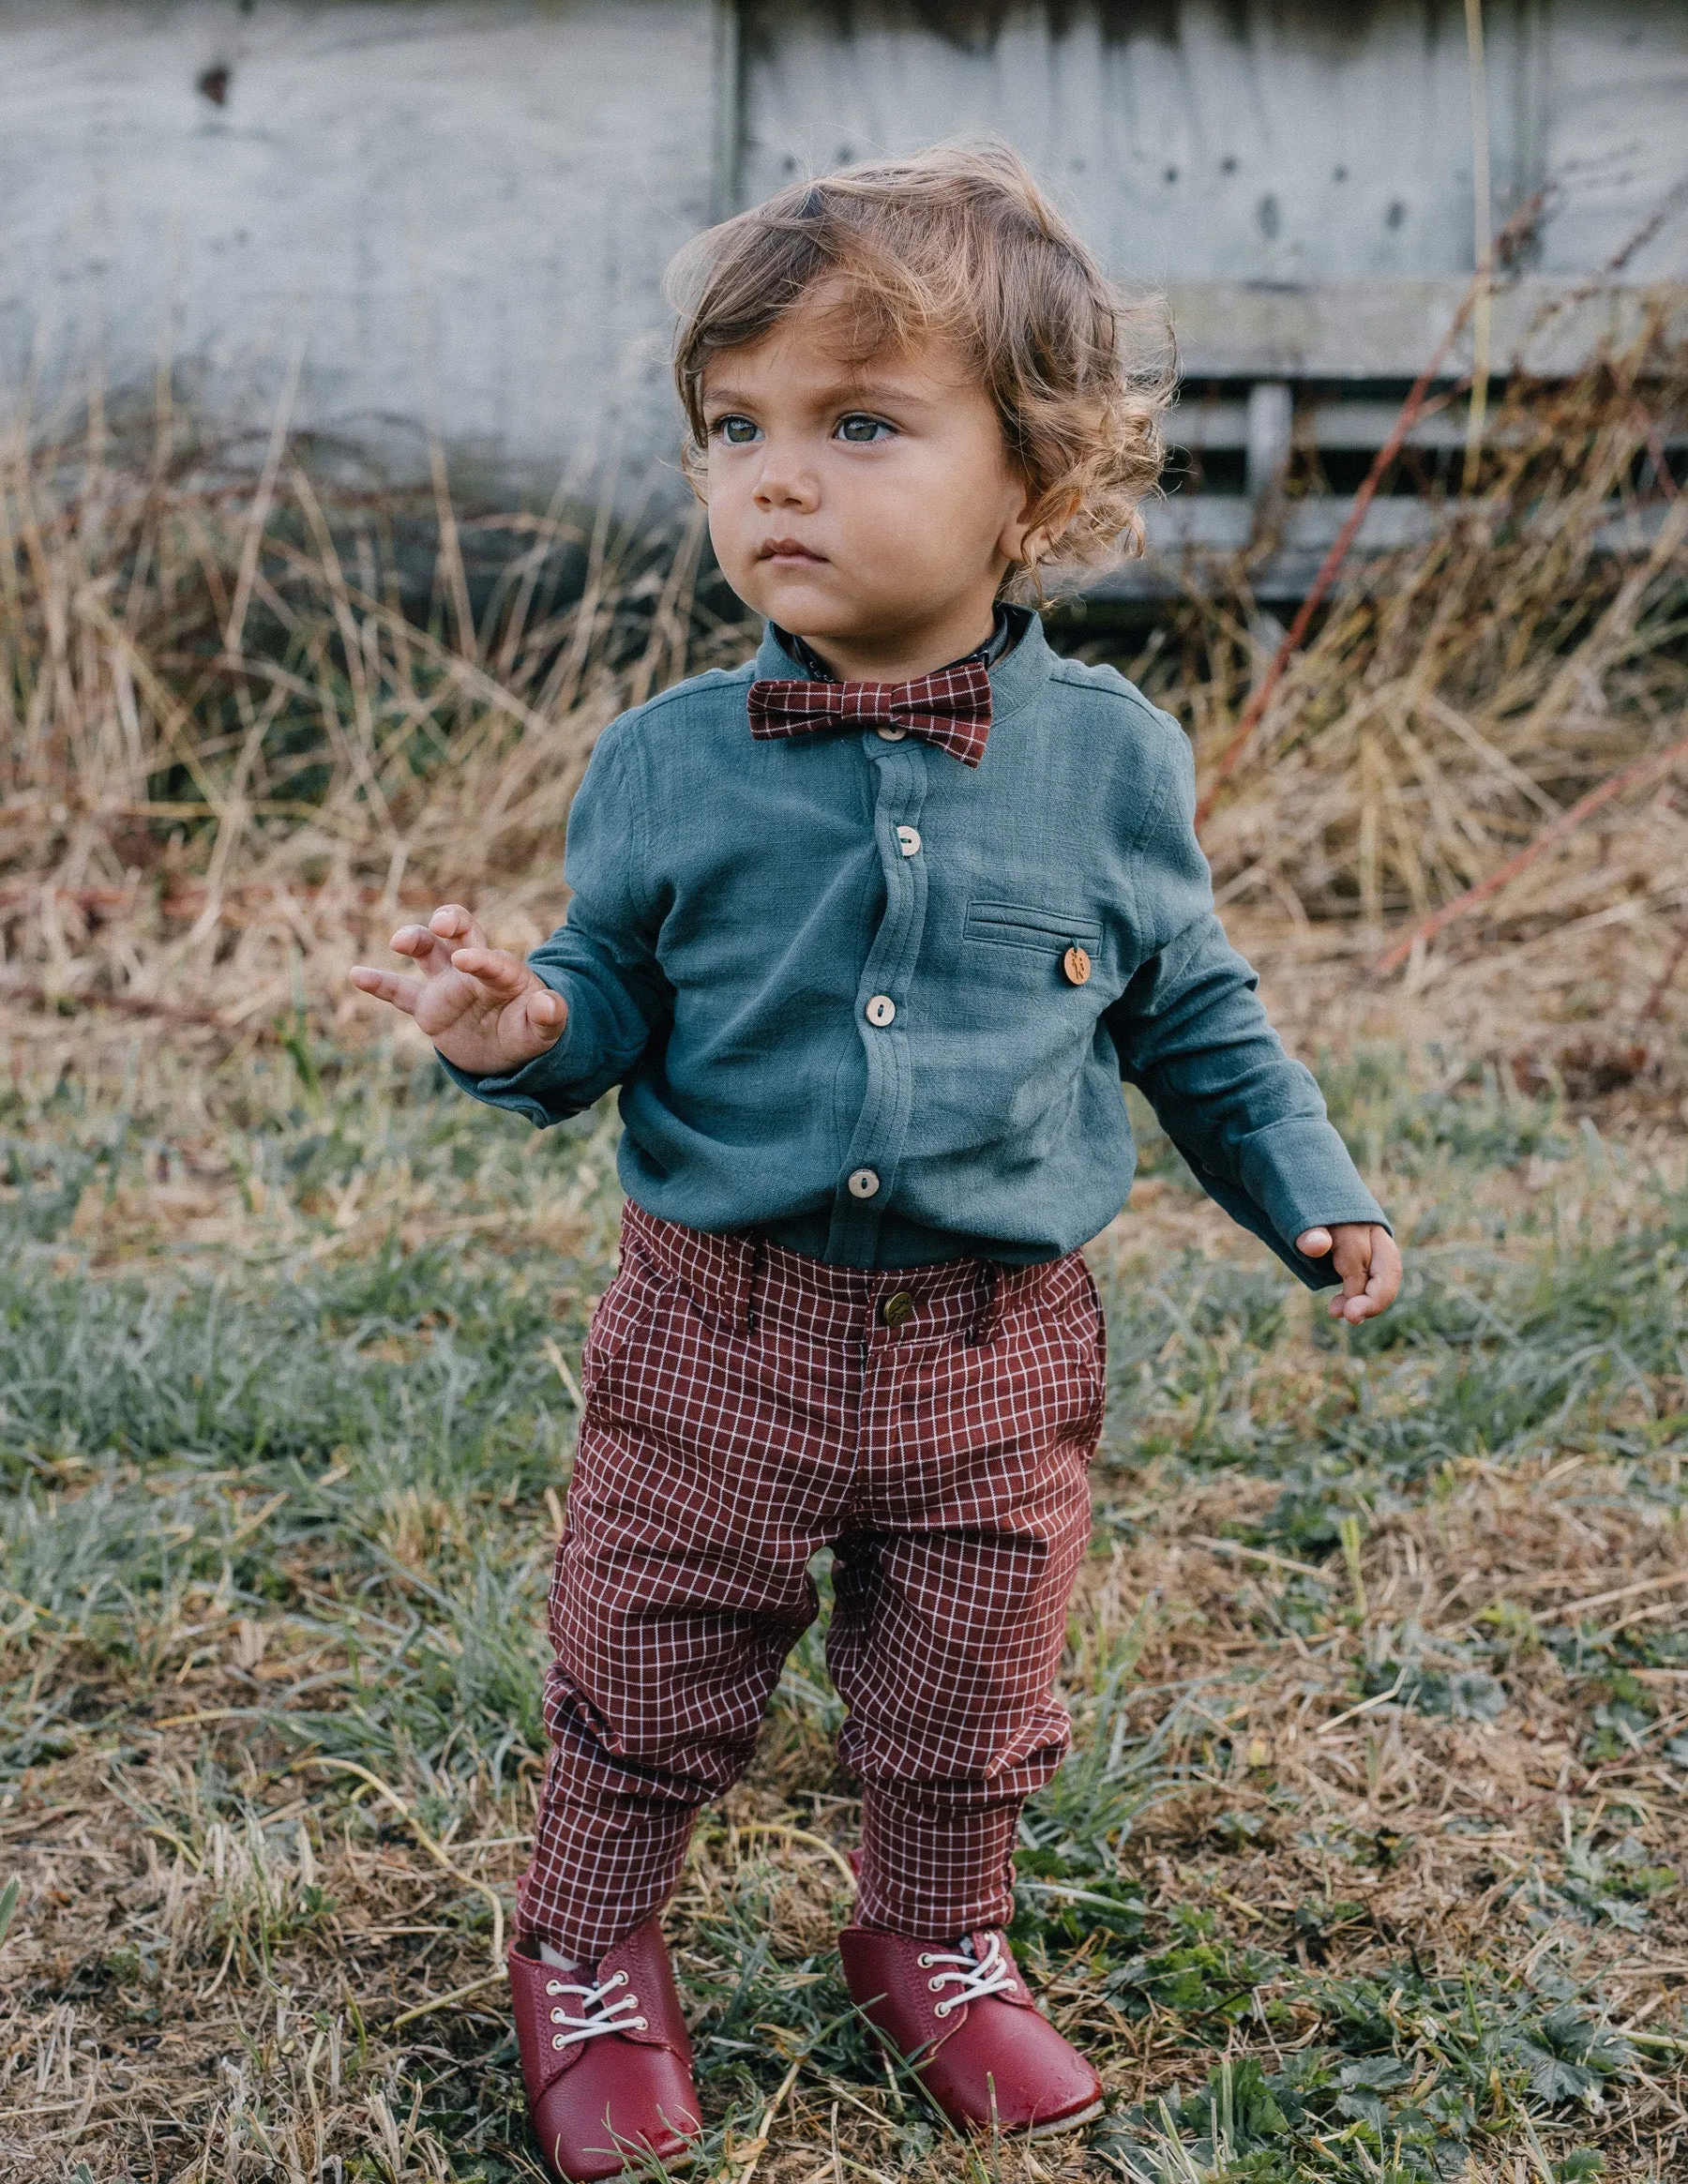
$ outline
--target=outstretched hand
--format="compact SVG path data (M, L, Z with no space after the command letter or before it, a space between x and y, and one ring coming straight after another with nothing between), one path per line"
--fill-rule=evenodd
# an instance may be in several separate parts
M427 926L408 925L394 934L390 945L396 953L413 958L423 976L418 980L359 965L349 972L354 987L409 1014L445 1059L472 1075L507 1074L547 1051L561 1038L567 1017L566 1003L516 955L490 948L470 911L451 903L435 910Z
M1400 1253L1389 1230L1377 1224L1356 1223L1313 1228L1296 1238L1296 1249L1308 1258L1331 1256L1334 1267L1342 1279L1342 1288L1330 1299L1330 1314L1355 1325L1386 1310L1398 1294L1402 1271Z

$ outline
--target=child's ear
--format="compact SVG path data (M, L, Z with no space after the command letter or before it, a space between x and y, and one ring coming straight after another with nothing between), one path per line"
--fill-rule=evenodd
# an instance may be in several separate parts
M1081 496L1075 490L1051 505L1034 488L1028 486L1021 510L1003 543L1013 564L1030 571L1055 550L1079 511Z

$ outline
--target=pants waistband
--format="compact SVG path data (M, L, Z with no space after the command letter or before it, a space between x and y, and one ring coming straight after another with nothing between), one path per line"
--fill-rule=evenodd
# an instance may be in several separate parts
M633 1250L702 1305L746 1333L766 1325L787 1325L816 1339L847 1341L962 1334L976 1345L993 1342L1007 1314L1038 1297L1055 1275L1081 1255L1020 1268L983 1258L966 1258L900 1269L859 1269L828 1264L759 1236L710 1234L656 1216L628 1199L623 1214L622 1256Z

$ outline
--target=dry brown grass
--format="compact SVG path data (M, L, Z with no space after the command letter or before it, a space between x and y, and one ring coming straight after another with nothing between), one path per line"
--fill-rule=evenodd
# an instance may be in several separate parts
M595 735L614 712L690 670L743 655L747 632L698 609L699 529L681 537L565 508L467 523L445 494L395 496L278 429L264 451L209 444L164 399L152 415L90 419L58 441L14 437L0 455L0 930L14 985L214 1013L232 1030L269 1020L299 995L343 1022L340 972L404 908L471 895L513 942L539 938L560 908L555 853L570 796ZM1274 944L1363 970L1394 936L1485 880L1593 786L1679 741L1686 689L1682 576L1688 513L1665 457L1688 422L1688 363L1665 323L1563 387L1515 383L1491 421L1479 496L1451 506L1433 541L1375 566L1340 595L1275 695L1208 828L1221 905ZM1644 766L1632 789L1413 959L1404 987L1468 1018L1505 997L1523 1017L1640 1017L1666 972L1681 924L1687 832L1672 768ZM1136 667L1187 723L1203 762L1222 750L1260 660L1247 629L1247 564L1223 591L1169 611ZM407 597L400 574L420 560L431 581Z
M1489 878L1605 780L1634 768L1630 790L1414 956L1400 985L1465 1029L1499 1005L1515 1020L1639 1019L1669 970L1684 920L1688 843L1680 766L1658 761L1683 739L1688 662L1683 644L1688 499L1678 493L1664 452L1688 423L1688 375L1680 351L1661 326L1565 386L1515 382L1492 421L1477 497L1450 505L1434 542L1382 563L1338 598L1277 690L1207 829L1221 910L1295 937L1289 951L1365 969L1394 941ZM1220 752L1259 659L1240 614L1215 646L1213 611L1204 601L1188 611L1205 674L1162 638L1146 673L1190 723L1200 753Z
M426 1734L414 1693L490 1624L529 1645L570 1416L537 1330L553 1328L565 1375L612 1246L610 1136L528 1144L424 1093L342 994L340 972L403 911L461 894L520 945L553 922L562 819L595 735L620 706L745 642L695 600L696 547L552 512L491 528L519 548L475 613L463 523L435 496L399 503L281 434L245 463L162 410L8 453L0 478L0 902L12 1282L0 1335L47 1297L70 1315L0 1393L10 1499L55 1540L104 1494L86 1568L130 1588L110 1610L16 1548L0 1610L8 1785L0 1791L0 1874L23 1876L23 1907L0 1957L0 2126L10 2178L441 2179L538 2175L521 2134L483 1888L509 1902L541 1755L520 1731L498 1765L490 1730L523 1703L452 1697ZM1394 1048L1342 1111L1442 1298L1401 1353L1329 1348L1304 1303L1272 1322L1259 1255L1156 1161L1098 1254L1116 1316L1115 1423L1064 1678L1089 1750L1117 1735L1146 1804L1112 1871L1141 1900L1141 1946L1056 1930L1031 1945L1052 2010L1095 2046L1122 2111L1233 2056L1276 2063L1335 2039L1345 1994L1376 1980L1394 2054L1423 2075L1444 2037L1414 1980L1473 1974L1491 2025L1538 2005L1549 1976L1636 2041L1597 2110L1533 2105L1509 2063L1474 2095L1473 2178L1542 2184L1573 2145L1599 2144L1614 2176L1662 2184L1685 2162L1682 1893L1620 1884L1681 1856L1682 1666L1632 1642L1677 1627L1684 1386L1667 1341L1567 1414L1486 1447L1485 1312L1526 1317L1527 1265L1559 1302L1529 1342L1545 1376L1580 1351L1601 1282L1642 1279L1623 1252L1680 1191L1680 1008L1670 969L1688 868L1673 776L1647 780L1380 987L1365 972L1389 936L1491 871L1596 781L1682 734L1681 518L1649 451L1679 415L1681 363L1656 344L1566 390L1518 390L1496 426L1484 503L1337 605L1272 708L1209 836L1223 895L1302 1050ZM1108 2172L1105 2151L950 2148L823 2018L838 2006L829 1943L854 1813L805 1655L748 1783L705 1828L671 1927L704 2039L712 2167L740 2184ZM167 1286L208 1263L224 1277L240 1343L319 1291L276 1378L274 1457L218 1421L248 1414L188 1340L162 1376L184 1423L155 1427L141 1381L95 1421L107 1278L143 1264ZM1143 671L1212 758L1255 667L1239 615L1182 610ZM403 1376L461 1361L481 1307L528 1453L396 1423ZM1388 1684L1409 1650L1424 1677L1492 1670L1507 1700L1494 1720L1409 1702ZM1308 1546L1274 1514L1304 1443L1349 1529ZM379 1283L388 1238L450 1297L346 1305L337 1282ZM1340 2132L1293 2174L1376 2182L1392 2157ZM1651 1728L1616 1750L1594 1719L1626 1674L1652 1694ZM1593 527L1627 495L1660 527L1630 556L1593 557ZM1390 1432L1446 1415L1446 1459L1390 1469ZM1180 1938L1217 1952L1193 2004L1155 1965ZM360 1438L318 1384L344 1382L378 1407ZM1479 1119L1491 1150L1447 1150L1441 1110ZM1440 1333L1443 1293L1477 1299L1479 1333ZM423 529L441 543L419 597L399 584ZM1590 1140L1537 1099L1557 1084L1600 1129ZM112 1320L112 1355L142 1352L139 1303ZM496 1615L472 1605L488 1566L516 1587ZM1225 1979L1244 1981L1245 2011L1211 2013ZM1586 1919L1565 1891L1605 1860ZM1475 1393L1443 1372L1469 1350Z
M693 596L701 531L520 512L480 526L503 550L496 583L476 625L465 556L478 528L458 518L442 488L431 500L384 493L278 432L255 472L166 405L111 432L97 416L67 442L13 441L0 455L0 914L13 972L58 996L95 993L182 1010L215 1006L232 1030L288 1010L299 987L320 1007L348 956L409 904L461 893L486 904L504 930L535 940L555 917L557 851L569 802L597 732L615 713L711 658L736 656L739 633L718 634ZM407 602L400 572L407 552L432 562L430 590Z

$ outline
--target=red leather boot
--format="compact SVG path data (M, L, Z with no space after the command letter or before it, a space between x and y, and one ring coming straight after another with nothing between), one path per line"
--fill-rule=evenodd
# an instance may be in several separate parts
M953 1941L917 1939L854 1925L842 1931L839 1945L849 1993L872 2024L912 2066L926 2090L953 2123L965 2128L1042 2136L1070 2130L1094 2117L1102 2108L1102 2087L1094 2071L1037 2010L1019 1975L1004 1934L984 1930Z
M542 1963L534 1941L515 1943L507 1963L530 2120L548 2161L565 2184L583 2184L618 2176L656 2155L668 2166L691 2158L691 2140L701 2128L691 2067L691 2050L658 1920L654 1916L606 1954L596 1966L559 1969Z

